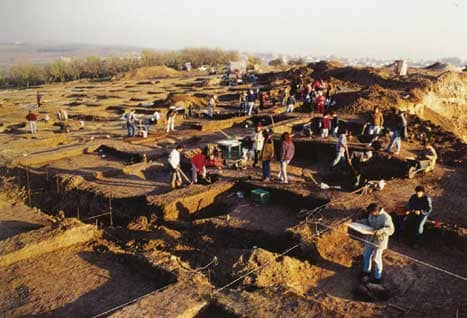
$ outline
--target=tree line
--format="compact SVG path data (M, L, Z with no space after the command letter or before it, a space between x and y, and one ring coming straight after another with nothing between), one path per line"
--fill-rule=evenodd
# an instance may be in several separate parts
M114 56L105 58L97 56L89 56L85 58L74 58L69 60L59 59L46 65L26 64L20 64L12 66L7 70L0 73L0 87L28 87L34 85L40 85L46 83L63 82L84 79L100 79L109 78L118 74L142 67L155 66L165 66L179 70L181 70L184 64L190 62L194 68L204 65L215 66L224 64L230 61L238 60L239 56L238 52L234 51L226 51L218 49L200 48L188 48L177 51L165 51L145 50L139 55L134 55L123 57Z

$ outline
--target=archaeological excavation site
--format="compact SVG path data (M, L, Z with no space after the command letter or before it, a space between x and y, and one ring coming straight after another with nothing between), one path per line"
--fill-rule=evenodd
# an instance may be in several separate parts
M217 74L144 68L105 80L84 79L21 89L0 89L0 317L381 317L467 317L467 191L465 159L466 153L467 73L428 68L409 68L408 75L396 76L391 68L351 67L335 62L318 62L307 65L258 71L233 82ZM362 281L364 247L370 237L349 226L369 217L367 207L374 202L391 216L396 227L382 256L384 267L381 280ZM414 242L411 234L418 230L404 227L409 199L420 184L432 201L432 210L425 222L423 235ZM406 116L406 133L400 151L386 151L393 138L401 110ZM319 99L326 97L326 112L339 117L340 125L327 136ZM417 158L428 143L437 151L437 164L425 169ZM287 168L288 179L278 175L283 169L284 137L294 144L294 155ZM369 130L376 107L384 117L385 133L375 134ZM333 166L342 136L347 136L345 158ZM267 135L261 150L251 146L258 131ZM205 159L195 182L192 172L201 153ZM266 144L274 148L272 157L266 160ZM289 108L289 96L296 96L293 112ZM175 170L171 160L178 154L180 159ZM265 163L270 164L270 176L264 174ZM38 130L31 134L33 120Z

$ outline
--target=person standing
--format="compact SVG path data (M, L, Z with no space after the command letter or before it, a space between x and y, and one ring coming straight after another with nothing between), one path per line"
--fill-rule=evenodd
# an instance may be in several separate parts
M130 110L130 111L126 116L126 120L128 133L128 137L134 137L136 134L136 128L137 130L136 123L136 118L134 110Z
M326 99L323 95L322 91L318 91L317 96L315 100L317 107L317 112L323 114L325 113L325 105Z
M41 104L42 96L39 91L36 93L36 97L37 107L40 108L41 106Z
M172 131L175 131L174 127L175 125L175 120L177 113L175 107L171 106L169 109L169 110L166 115L167 124L166 131L168 133Z
M287 105L286 112L289 113L293 112L296 103L296 99L294 95L290 95L287 100Z
M282 139L281 146L279 155L280 165L280 171L278 176L282 183L288 184L287 168L293 158L295 154L295 146L292 140L291 136L287 131L282 135Z
M209 118L213 119L213 115L214 109L216 106L217 97L214 95L209 99L208 106L208 114Z
M206 173L207 175L206 168L206 157L203 153L199 153L199 154L194 155L191 160L192 164L192 179L194 184L198 183L198 174L200 174L203 179L206 179Z
M332 133L331 132L332 137L337 138L339 131L340 123L341 123L336 112L332 112L332 119L331 123Z
M151 124L153 125L157 125L160 119L160 114L158 110L157 109L149 119Z
M372 135L379 135L381 132L383 128L384 122L384 118L383 114L378 106L376 106L372 115L372 124L369 130L369 134Z
M264 139L264 143L263 148L261 152L262 168L262 172L263 182L270 182L271 173L270 164L271 161L274 157L274 143L272 139L272 134L269 130L265 130L263 133Z
M383 260L382 258L383 252L388 246L389 237L394 233L394 225L391 216L381 207L380 207L375 203L371 203L367 208L368 218L361 220L361 223L369 226L373 229L373 233L367 236L363 252L363 267L362 280L366 281L370 280L374 283L380 284L382 279L383 265ZM373 261L375 265L373 278L370 277L372 269Z
M254 94L253 90L250 90L247 96L248 115L249 116L251 116L254 109L256 98L255 94Z
M422 235L424 231L424 226L428 218L432 211L432 199L427 195L423 186L419 185L415 188L415 193L411 196L407 205L407 210L406 214L407 216L403 222L401 231L405 233L410 224L414 224L415 228L415 234L409 236L413 244L418 244Z
M348 137L350 131L346 130L341 134L339 136L338 141L336 147L336 157L332 163L330 168L333 168L339 164L341 160L345 158L345 157L349 158L349 154L347 140L347 135Z
M35 134L37 131L37 115L31 110L29 110L28 115L27 113L26 120L27 120L29 125L30 131L31 134Z
M405 132L407 128L405 118L404 116L398 116L397 118L397 122L393 130L390 132L391 136L390 142L386 149L386 152L391 153L397 155L400 153L401 147L401 140L404 135L404 130ZM393 153L392 149L394 145L395 146L395 150Z
M407 126L407 119L404 110L400 110L399 115L399 119L401 127L401 138L405 140L405 137L406 139L408 135Z
M261 122L260 124L259 122L253 135L253 142L254 160L253 167L256 167L260 159L260 155L263 148L264 143L264 139Z
M183 153L183 146L179 144L176 148L171 151L168 158L168 162L171 172L171 188L174 189L181 186L182 182L180 170L180 155L182 151Z
M328 114L324 113L322 118L320 122L321 128L321 137L323 138L327 138L332 127L331 126L331 120L329 119Z

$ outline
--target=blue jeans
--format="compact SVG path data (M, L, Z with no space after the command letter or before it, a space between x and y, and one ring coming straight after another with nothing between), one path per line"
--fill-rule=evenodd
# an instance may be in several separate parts
M136 133L136 125L128 123L127 122L128 137L134 137Z
M382 275L383 265L382 257L383 249L375 247L375 246L369 244L365 244L363 254L363 262L364 260L363 270L364 272L369 274L371 272L373 260L375 264L375 266L374 275L375 279L381 279Z
M387 152L391 152L392 147L393 147L395 144L396 148L395 152L398 153L400 152L401 146L401 137L399 132L398 131L394 131L389 144L386 150Z
M271 174L270 164L270 160L263 160L262 163L262 173L263 179L267 179L270 178Z
M338 152L336 156L336 157L331 165L331 167L335 167L341 160L345 158L345 152Z

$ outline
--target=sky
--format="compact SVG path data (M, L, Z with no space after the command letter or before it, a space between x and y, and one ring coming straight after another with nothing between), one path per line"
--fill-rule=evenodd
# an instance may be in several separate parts
M212 47L250 52L266 52L301 55L334 55L344 57L403 58L428 59L453 56L467 59L467 0L320 0L168 0L0 0L0 42L20 41L27 42L80 43L107 45L125 45L158 49L179 49L187 47Z

